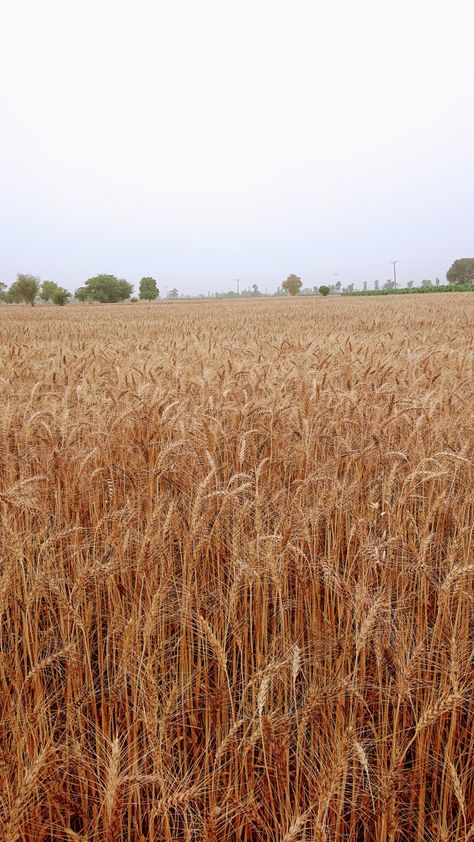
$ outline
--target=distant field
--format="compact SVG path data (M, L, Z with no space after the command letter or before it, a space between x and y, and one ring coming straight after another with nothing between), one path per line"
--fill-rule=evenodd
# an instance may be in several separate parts
M473 513L474 295L450 295L116 305L0 308L0 552L0 840L244 842L402 842L463 842L474 837Z

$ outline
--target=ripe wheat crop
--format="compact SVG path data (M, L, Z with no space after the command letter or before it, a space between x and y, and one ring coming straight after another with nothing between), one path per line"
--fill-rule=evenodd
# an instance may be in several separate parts
M474 838L473 523L473 296L462 295L331 300L317 299L22 308L0 308L0 618L0 839L6 842L72 840L79 842L310 842L409 842L465 842Z

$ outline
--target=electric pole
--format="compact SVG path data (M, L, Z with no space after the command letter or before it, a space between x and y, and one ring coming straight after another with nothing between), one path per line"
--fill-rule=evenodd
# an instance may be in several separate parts
M393 260L395 261L389 261L391 262L393 266L394 283L394 287L396 290L397 285L396 266L396 265L399 261L397 260Z

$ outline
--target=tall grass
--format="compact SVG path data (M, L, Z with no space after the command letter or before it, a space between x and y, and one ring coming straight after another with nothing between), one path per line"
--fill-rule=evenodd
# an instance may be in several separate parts
M0 310L1 439L0 838L13 842L22 840L263 842L444 840L450 842L474 839L473 574L472 296L276 301L117 306Z

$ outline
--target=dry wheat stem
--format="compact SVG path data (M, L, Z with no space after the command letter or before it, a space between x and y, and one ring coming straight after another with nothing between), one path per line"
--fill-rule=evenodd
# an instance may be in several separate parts
M0 306L0 723L0 838L12 842L41 838L115 842L194 840L201 842L262 842L430 839L463 842L473 837L473 602L474 440L469 408L474 405L473 346L474 296L458 294L364 299L339 297L54 307Z

